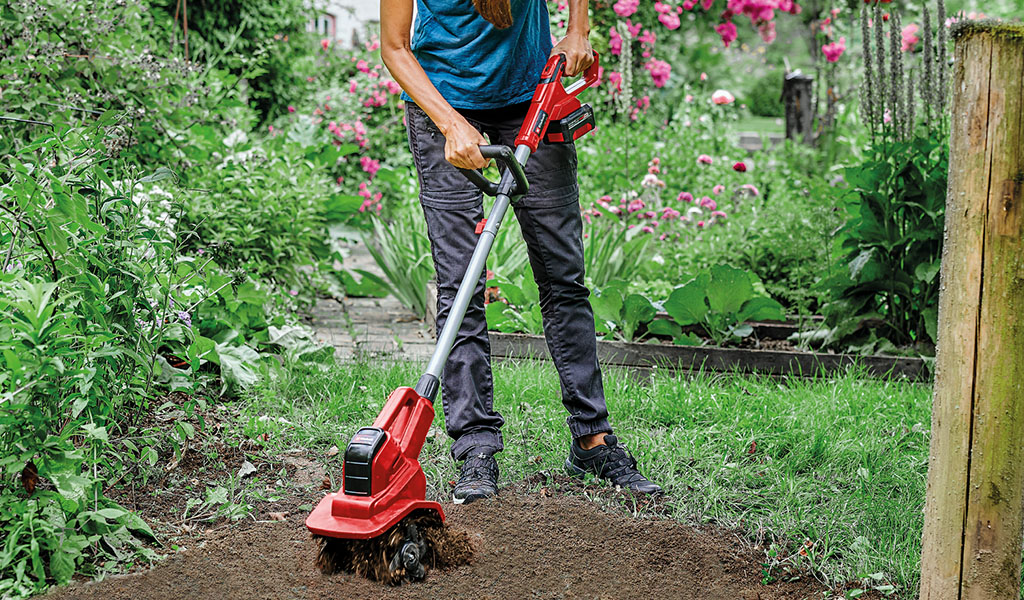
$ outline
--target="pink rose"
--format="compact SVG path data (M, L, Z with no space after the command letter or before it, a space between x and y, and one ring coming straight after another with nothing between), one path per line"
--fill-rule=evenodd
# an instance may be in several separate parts
M668 80L671 74L671 66L668 62L657 59L652 59L644 66L650 73L655 86L659 88L663 87Z
M735 97L729 92L725 90L719 89L713 93L711 98L713 103L717 105L724 105L729 104L735 101Z
M822 52L828 62L833 63L837 62L846 49L846 45L845 37L841 37L839 41L826 44L822 46Z
M622 38L616 29L612 28L610 31L609 40L609 50L612 55L618 55L621 53L623 41Z
M701 154L697 159L697 164L711 165L713 161L712 157L706 154Z
M715 31L719 34L725 47L728 48L732 42L736 40L738 34L736 26L731 22L725 22L727 23L722 23L715 27ZM702 82L707 77L702 73Z
M613 6L613 11L620 17L625 18L634 14L639 6L639 0L618 0Z
M901 48L903 52L914 51L915 48L920 39L916 34L920 27L914 23L904 26L901 32L902 40Z

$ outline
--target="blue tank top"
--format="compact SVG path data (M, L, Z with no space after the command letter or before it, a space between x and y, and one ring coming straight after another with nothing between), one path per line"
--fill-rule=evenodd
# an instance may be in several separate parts
M538 82L540 74L552 48L549 19L545 0L511 0L512 25L504 30L496 28L477 13L471 0L417 0L417 15L411 41L411 50L439 92L454 108L471 109L494 109L530 100Z

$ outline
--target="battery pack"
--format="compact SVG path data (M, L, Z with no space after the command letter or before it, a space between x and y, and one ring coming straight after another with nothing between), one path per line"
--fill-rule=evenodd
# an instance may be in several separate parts
M574 141L595 128L596 124L593 109L589 104L584 104L564 118L553 121L549 124L545 138L546 143L568 143Z

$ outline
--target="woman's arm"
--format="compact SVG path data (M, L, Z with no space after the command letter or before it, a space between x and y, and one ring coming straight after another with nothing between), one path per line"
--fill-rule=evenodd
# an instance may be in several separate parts
M412 0L381 0L380 10L381 18L381 50L382 60L394 78L419 107L424 110L445 137L445 159L456 167L470 169L485 168L488 162L480 154L479 145L487 143L483 136L440 95L411 51L410 37L413 9Z
M562 53L566 56L566 75L574 76L583 71L593 63L593 50L589 41L590 28L588 10L589 0L569 0L569 19L566 36L553 48L551 55Z

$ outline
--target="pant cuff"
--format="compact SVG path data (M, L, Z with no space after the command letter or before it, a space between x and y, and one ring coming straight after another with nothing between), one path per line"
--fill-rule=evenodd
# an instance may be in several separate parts
M568 424L574 441L582 437L603 432L611 433L613 430L607 419L600 419L600 420L588 422L572 422Z
M500 432L477 432L463 435L453 442L451 449L451 455L454 460L461 461L472 452L482 452L490 454L494 454L503 451L503 444Z

